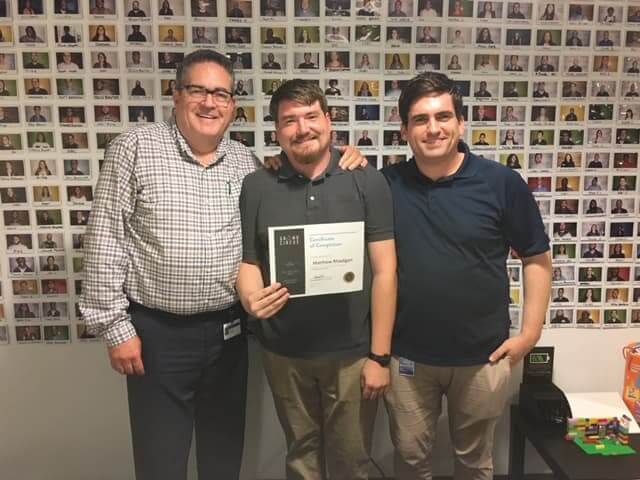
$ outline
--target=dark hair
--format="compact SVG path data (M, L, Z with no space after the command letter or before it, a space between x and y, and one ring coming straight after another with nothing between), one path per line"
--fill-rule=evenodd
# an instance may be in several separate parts
M220 66L228 73L231 78L231 85L234 85L234 76L232 64L228 57L211 49L202 49L192 52L184 57L183 61L177 67L176 76L177 88L179 89L183 88L186 76L190 68L194 65L204 63L214 63Z
M407 126L409 118L408 117L411 106L420 99L427 96L438 96L444 94L450 94L453 101L455 115L459 119L463 119L463 105L462 96L455 84L447 75L437 72L428 71L420 74L410 80L403 89L398 102L400 116L403 125Z
M285 82L279 87L273 95L270 102L269 109L271 116L277 125L278 119L278 109L281 102L288 100L297 102L309 106L318 101L322 110L326 115L328 108L326 98L317 83L311 80L298 79L294 79Z

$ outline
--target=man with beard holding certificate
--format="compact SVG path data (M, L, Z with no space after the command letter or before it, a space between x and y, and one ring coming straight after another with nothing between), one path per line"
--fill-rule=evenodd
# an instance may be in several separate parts
M264 366L287 442L286 479L330 478L355 480L368 478L370 445L377 400L388 387L391 332L395 313L396 267L390 192L383 177L372 167L346 172L337 169L337 153L330 145L331 123L325 96L313 81L297 79L284 83L272 97L270 107L283 157L283 165L279 172L258 171L244 178L240 201L243 237L243 256L237 283L238 294L245 309L254 317L253 328L262 345ZM288 231L313 229L322 232L316 237L329 237L346 224L359 226L361 235L356 241L339 243L345 237L337 237L338 253L331 262L350 257L354 264L363 259L362 268L348 269L330 282L334 290L324 294L315 294L315 273L330 275L338 268L332 266L316 272L315 261L305 261L304 252L314 252L315 245L292 236L288 241L304 249L302 258L289 267L288 287L277 281L269 281L278 270L278 260L271 264L268 237L276 226ZM361 280L363 288L349 290L346 284ZM305 283L306 269L315 271Z

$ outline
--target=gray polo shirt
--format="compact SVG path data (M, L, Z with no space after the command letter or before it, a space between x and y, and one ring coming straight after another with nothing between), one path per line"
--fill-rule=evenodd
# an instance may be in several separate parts
M265 169L259 170L245 177L240 198L243 238L243 261L259 265L265 285L269 284L267 229L271 226L278 226L365 221L365 243L393 239L393 216L390 190L383 176L372 166L345 172L338 165L340 154L332 149L331 162L324 174L312 181L296 172L285 157L283 167L277 172ZM365 247L364 276L364 289L359 292L293 298L274 316L268 319L252 321L251 327L265 348L281 355L292 357L338 359L366 355L370 346L370 299L372 275L368 254Z

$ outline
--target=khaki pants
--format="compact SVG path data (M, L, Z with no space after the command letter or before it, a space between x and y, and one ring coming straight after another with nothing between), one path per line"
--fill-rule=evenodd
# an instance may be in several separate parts
M384 397L390 421L391 438L395 448L395 479L400 480L428 480L432 479L431 458L438 418L441 412L442 395L447 397L450 433L454 451L454 480L493 480L492 452L494 431L498 418L504 410L511 368L507 358L493 364L457 367L439 367L415 363L415 376L399 375L399 359L393 358L391 364L391 388Z
M286 438L287 447L286 466L286 476L288 480L348 480L367 479L373 427L377 408L377 401L366 401L361 399L360 376L365 359L333 360L314 360L284 357L263 349L264 366L272 392L277 413Z

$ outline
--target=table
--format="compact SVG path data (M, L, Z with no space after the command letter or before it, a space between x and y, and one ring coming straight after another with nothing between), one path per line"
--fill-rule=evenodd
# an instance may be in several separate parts
M510 413L509 472L509 480L524 480L524 466L525 440L529 440L534 447L547 464L558 480L640 480L640 435L630 435L630 445L637 453L633 455L617 456L586 455L577 445L563 439L567 428L563 426L546 425L530 421L522 416L518 405L512 405Z

